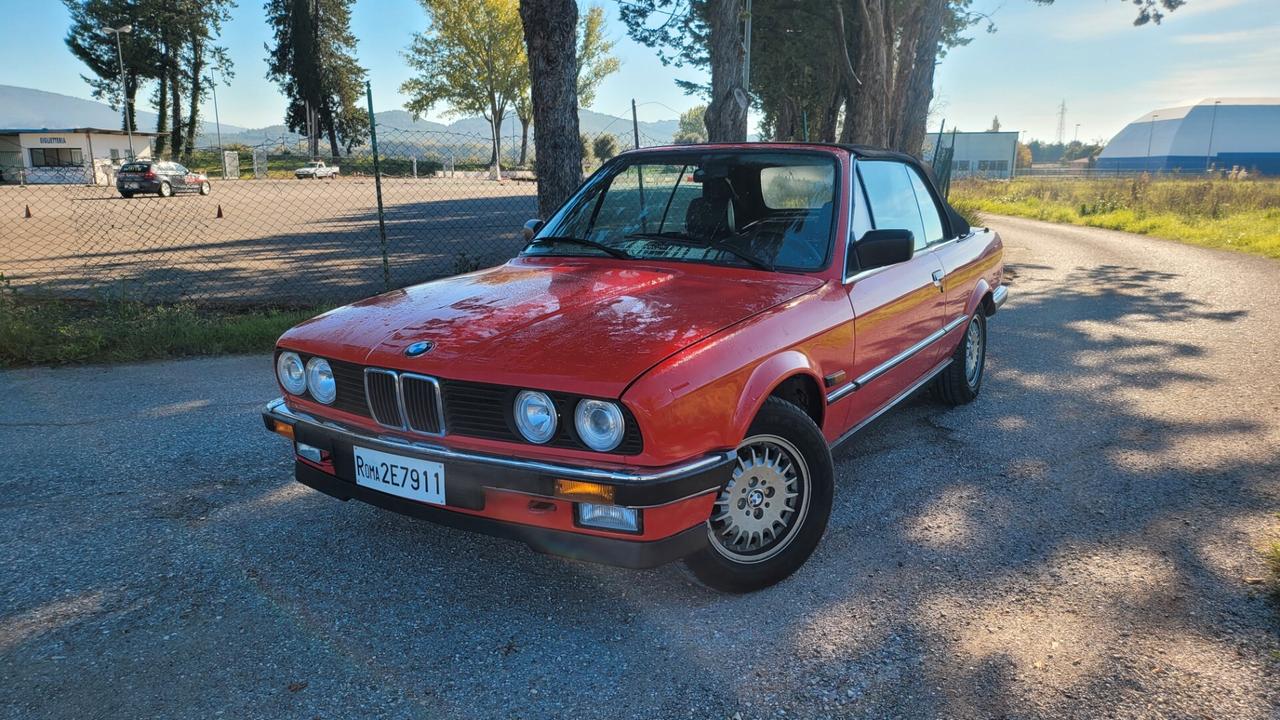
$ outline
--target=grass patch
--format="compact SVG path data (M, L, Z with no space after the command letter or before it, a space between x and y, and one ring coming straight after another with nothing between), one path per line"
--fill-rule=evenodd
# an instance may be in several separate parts
M1268 178L1233 180L1222 178L1153 179L1146 175L1128 178L1067 179L1055 178L1021 178L1010 181L962 180L953 183L950 200L966 216L982 212L1023 217L1058 223L1081 225L1139 233L1210 247L1228 248L1280 259L1280 179Z
M150 305L132 301L82 302L28 299L9 293L0 294L0 368L56 364L121 362L189 356L270 352L279 336L290 327L320 312L316 309L211 309L190 304Z
M1275 542L1265 554L1265 558L1270 568L1271 574L1271 595L1273 600L1280 606L1280 542Z

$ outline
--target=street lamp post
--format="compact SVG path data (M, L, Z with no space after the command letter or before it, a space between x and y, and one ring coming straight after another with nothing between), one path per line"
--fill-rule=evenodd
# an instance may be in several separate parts
M1216 114L1218 107L1221 101L1217 99L1214 103L1211 119L1211 123L1209 133L1209 139L1206 151L1206 158L1205 169L1206 173L1209 171L1211 162L1214 132L1216 121Z
M120 85L125 128L128 136L130 159L135 158L135 153L132 135L132 128L129 113L129 99L127 94L122 56L120 34L132 32L132 27L129 23L116 28L106 27L101 28L101 33L115 35L120 77Z
M1154 124L1159 115L1154 113L1149 125L1149 133L1146 160L1144 163L1144 171L1150 172L1150 161L1152 145L1152 140L1154 129Z
M223 171L223 178L225 179L227 175L227 170L220 130L220 121L216 91L217 79L211 75L210 80L210 85L215 113L215 123L217 142L221 166ZM215 65L212 70L220 76L221 74L221 69L220 65Z

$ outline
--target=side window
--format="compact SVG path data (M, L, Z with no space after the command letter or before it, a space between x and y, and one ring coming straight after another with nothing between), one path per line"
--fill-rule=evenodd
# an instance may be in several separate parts
M858 165L869 203L875 229L904 229L912 231L915 240L915 247L918 251L928 245L928 235L924 226L907 166L901 163L890 161L862 161Z
M854 173L853 194L853 207L852 220L849 238L849 245L846 255L846 277L855 273L859 270L856 253L853 246L865 233L872 229L866 194L859 173Z
M931 193L917 171L913 168L907 167L908 171L916 197L925 230L925 234L927 243L939 242L944 239L944 227L940 213ZM919 242L916 247L920 247Z

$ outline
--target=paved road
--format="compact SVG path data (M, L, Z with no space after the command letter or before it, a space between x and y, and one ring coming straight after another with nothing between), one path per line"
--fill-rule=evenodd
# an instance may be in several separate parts
M261 430L256 410L273 389L267 358L233 358L120 367L22 371L0 375L0 568L0 716L8 718L253 718L456 717L460 718L1085 717L1275 718L1280 710L1280 614L1246 578L1264 574L1259 547L1280 532L1280 384L1274 358L1280 343L1280 263L1109 232L999 219L1014 273L1012 299L993 323L988 383L979 403L953 410L919 398L867 430L839 454L836 511L814 560L786 583L749 597L720 596L691 585L674 568L631 572L539 556L511 543L452 531L313 493L291 483L284 443Z

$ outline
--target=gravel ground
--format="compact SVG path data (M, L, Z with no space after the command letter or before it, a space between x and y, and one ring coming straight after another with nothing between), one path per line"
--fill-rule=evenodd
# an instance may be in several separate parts
M441 528L355 503L339 503L292 483L285 443L263 431L256 411L273 392L269 358L253 357L0 374L0 490L0 717L13 718L555 718L1280 717L1280 613L1250 579L1265 575L1260 548L1280 534L1280 383L1273 359L1280 344L1280 263L1123 234L998 218L1014 280L1009 304L992 322L987 384L979 402L956 410L917 398L869 428L839 452L837 502L826 538L807 567L777 587L745 597L720 596L692 585L674 568L633 572L540 556L512 543Z

